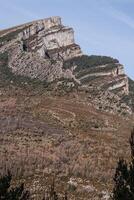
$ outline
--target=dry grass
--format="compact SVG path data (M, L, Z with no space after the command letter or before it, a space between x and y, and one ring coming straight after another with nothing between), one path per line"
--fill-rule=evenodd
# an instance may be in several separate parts
M1 129L0 138L0 171L3 175L7 169L10 169L17 179L22 180L24 179L27 185L32 191L34 199L39 199L53 175L56 176L57 182L57 188L59 192L64 191L66 189L70 191L70 199L78 198L76 199L101 199L102 191L111 191L113 182L112 179L118 158L122 156L127 158L129 154L129 148L128 141L130 130L132 126L131 119L125 120L119 117L95 110L90 104L88 105L70 95L67 98L63 97L52 97L48 94L33 95L30 91L28 95L26 91L20 90L16 90L16 93L10 91L4 91L0 98L0 125ZM70 190L69 184L66 183L72 178L77 182L77 187L74 191ZM95 188L92 192L84 189L87 186L91 186Z

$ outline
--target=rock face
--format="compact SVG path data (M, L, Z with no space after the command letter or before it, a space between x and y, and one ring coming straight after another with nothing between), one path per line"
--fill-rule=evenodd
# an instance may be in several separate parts
M88 82L86 82L86 79L94 77L94 79L97 79L98 83L100 78L100 86L106 87L107 85L107 89L110 91L116 90L117 89L121 89L121 92L124 94L128 95L129 93L128 83L128 79L124 72L124 70L123 66L118 63L117 63L115 68L111 69L108 71L107 72L108 66L108 65L94 67L94 70L95 68L96 72L89 71L89 73L85 75L80 77L79 79L81 82L81 83L85 82L86 84L86 86L88 86ZM89 81L89 84L91 84L91 81Z
M112 113L121 113L124 115L128 114L127 113L131 114L132 113L132 109L130 108L134 107L128 103L129 101L129 87L128 78L125 74L123 65L120 64L118 60L109 57L103 56L88 56L82 55L82 56L68 60L64 63L64 68L67 69L67 68L72 69L72 74L74 74L78 82L79 80L79 90L81 91L85 91L87 97L86 101L90 100L94 105L97 109L101 109ZM73 69L71 68L70 67L73 62L74 67Z
M123 65L120 64L118 60L109 57L103 56L89 56L83 55L80 47L75 43L74 36L74 32L72 28L64 26L61 21L61 17L53 17L45 19L36 21L25 24L6 30L0 31L0 53L8 52L8 65L14 74L19 75L25 76L29 77L33 79L40 79L41 81L52 82L54 81L57 82L57 86L64 83L64 79L68 82L67 85L69 87L74 87L77 85L80 91L87 91L91 94L94 93L98 95L92 95L88 98L94 98L95 105L99 108L107 109L105 108L111 106L108 110L118 110L119 102L122 102L122 98L129 95L129 89L128 78L125 74ZM131 109L125 104L122 104L123 110L127 110L127 112L131 113ZM112 100L117 103L117 106L110 105Z
M118 94L123 95L128 95L129 93L129 89L128 78L125 74L123 65L120 64L118 60L109 57L101 56L86 56L84 55L79 57L70 59L66 61L64 65L65 69L70 67L72 62L74 66L75 64L75 68L73 69L73 73L79 82L82 88L89 88L93 87L94 88L98 87L99 89L106 90L114 92L118 91Z
M66 70L63 70L62 67L65 60L82 55L80 47L75 43L74 38L74 32L72 28L66 27L62 25L60 17L53 17L46 19L37 21L23 25L13 29L12 31L10 30L7 31L7 36L12 33L17 34L14 40L3 42L5 45L1 44L1 52L8 50L9 52L9 67L12 69L13 73L25 76L32 78L37 78L41 80L45 80L49 82L66 76ZM73 78L73 76L69 78ZM70 73L71 76L71 70ZM67 73L68 75L68 70Z
M43 58L47 57L46 53L52 55L49 57L53 57L51 56L56 53L58 57L59 55L63 56L63 58L67 59L72 57L73 56L77 55L81 55L81 51L79 46L75 44L74 37L74 32L72 28L66 27L62 25L60 17L51 17L53 18L43 19L45 20L40 20L31 24L28 28L24 29L19 35L21 41L23 46L24 44L27 49L27 51L35 51L39 53Z

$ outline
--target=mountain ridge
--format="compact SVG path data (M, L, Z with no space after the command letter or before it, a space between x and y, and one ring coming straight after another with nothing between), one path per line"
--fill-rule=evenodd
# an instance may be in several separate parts
M45 20L40 20L30 26L25 25L17 30L11 30L0 38L0 150L1 154L0 165L1 174L5 174L9 169L14 176L15 184L18 180L26 183L26 187L30 190L32 198L36 200L43 199L44 191L47 191L49 183L51 183L55 176L55 187L62 200L64 196L63 192L67 191L69 200L75 199L80 200L103 200L110 198L113 186L113 177L118 158L123 157L127 159L129 154L128 139L131 129L134 125L133 118L134 81L130 80L124 73L124 67L118 60L111 57L91 55L84 55L79 45L75 44L74 36L74 32L72 28L65 27L61 23L61 18L52 18Z
M15 75L19 75L31 78L32 79L37 79L51 83L56 81L56 87L62 84L66 84L71 87L79 86L79 90L89 90L89 93L96 90L101 91L106 91L115 94L115 96L111 98L110 103L115 98L121 109L121 113L126 110L126 113L132 113L131 108L126 102L120 103L125 96L129 96L129 85L128 78L124 71L124 66L120 64L118 60L110 57L102 56L90 56L84 55L81 50L80 46L75 43L74 35L74 31L72 28L64 26L61 21L61 18L57 16L39 20L31 22L15 27L5 30L5 34L0 36L0 53L8 52L8 66ZM111 106L106 104L106 106L99 105L98 108L105 107L104 109L113 111L114 105L109 108L107 107ZM108 100L107 99L108 94L104 95L105 97L103 103ZM118 110L115 109L116 112L120 112ZM97 104L101 104L99 101ZM122 109L123 106L126 109Z

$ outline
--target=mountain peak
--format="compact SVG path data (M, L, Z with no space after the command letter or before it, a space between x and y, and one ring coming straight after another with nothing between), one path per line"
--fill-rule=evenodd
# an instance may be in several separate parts
M7 52L8 56L8 66L11 70L13 74L28 77L32 79L37 79L51 83L55 81L56 87L60 84L64 84L66 83L72 87L76 87L81 91L85 90L89 92L96 91L98 95L95 96L99 99L104 98L99 103L98 99L93 101L97 102L97 107L105 109L111 106L110 110L114 110L115 106L117 111L119 102L121 102L122 106L121 112L125 110L131 114L131 109L127 106L126 102L122 105L122 98L129 95L129 89L128 78L125 74L123 65L120 64L118 60L110 57L104 56L90 56L84 55L79 45L75 44L74 33L73 28L69 27L63 25L59 16L49 17L51 18L42 19L31 22L12 28L4 30L0 32L0 53ZM118 106L110 105L114 98ZM106 93L105 95L100 96L100 91L104 94L104 90Z

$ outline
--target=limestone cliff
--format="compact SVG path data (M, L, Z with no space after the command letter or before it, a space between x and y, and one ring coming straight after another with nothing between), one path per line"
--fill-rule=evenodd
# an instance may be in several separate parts
M60 17L52 17L50 18L36 21L14 28L10 30L5 31L1 38L6 38L14 33L15 37L10 40L6 40L1 42L1 47L0 52L9 51L9 67L12 69L13 73L26 76L33 78L36 78L50 82L54 80L65 76L66 72L65 70L63 71L62 67L65 60L78 56L82 55L80 47L75 43L74 38L74 32L72 28L66 27L62 25Z
M54 81L58 85L64 84L64 79L68 81L67 86L71 87L75 87L77 84L77 89L80 91L86 91L92 95L87 95L89 99L91 98L96 107L105 110L110 110L114 112L121 108L121 112L126 112L131 113L131 108L126 103L126 102L122 104L122 100L125 96L129 96L129 89L128 78L124 72L124 66L120 64L118 60L110 57L102 56L87 56L82 53L80 46L75 43L74 32L72 28L64 26L61 21L61 17L52 17L36 21L35 21L12 28L6 30L0 31L0 53L8 52L8 66L12 71L16 75L20 75L43 81L49 82L49 83Z

